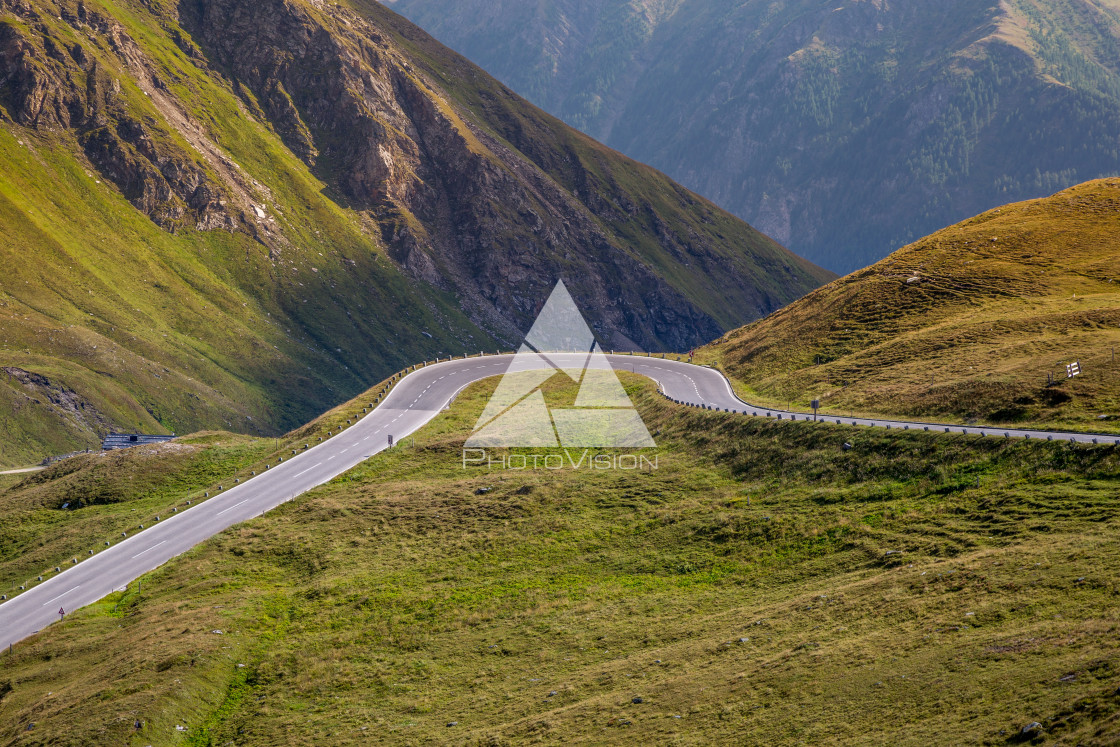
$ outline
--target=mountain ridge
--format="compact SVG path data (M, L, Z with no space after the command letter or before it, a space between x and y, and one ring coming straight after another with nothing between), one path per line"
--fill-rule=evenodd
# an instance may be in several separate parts
M1 462L24 462L94 444L105 426L160 432L218 428L268 433L303 422L386 374L426 358L509 345L528 326L541 289L565 275L600 336L614 347L686 347L773 309L832 277L654 171L623 158L542 114L381 5L327 6L301 0L192 0L183 2L6 0L0 3L0 252L9 271L0 280L0 364L13 369L0 393L13 407L0 421Z
M1120 139L1111 123L1120 117L1120 8L1112 2L1009 0L977 4L960 0L946 4L738 0L604 0L575 4L559 0L505 1L396 0L390 4L542 106L622 152L653 165L817 263L845 273L858 269L933 231L1004 203L1043 196L1087 180L1120 173Z

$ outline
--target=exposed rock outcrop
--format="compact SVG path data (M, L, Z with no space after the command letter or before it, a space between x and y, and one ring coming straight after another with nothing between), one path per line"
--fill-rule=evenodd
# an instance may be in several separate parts
M735 311L748 319L769 312L799 292L813 272L793 259L778 264L790 287L777 293L758 292L736 263L724 260L716 237L669 224L648 202L642 205L615 182L590 176L584 157L569 147L560 153L533 137L563 127L554 122L508 123L477 112L466 113L427 71L420 69L373 18L331 7L312 7L288 0L188 0L180 5L181 21L211 60L258 101L289 147L335 186L349 204L374 214L391 257L416 278L459 294L473 318L512 342L527 328L539 302L558 277L565 277L583 306L594 310L593 324L608 343L621 348L683 348L719 334L722 322L669 282L611 228L639 219L653 228L654 250L740 290L751 305ZM680 191L687 208L703 213L715 210ZM784 253L772 244L763 251Z
M119 25L107 17L88 11L84 3L79 3L66 20L104 41L107 50L90 50L81 41L67 45L43 22L38 12L29 3L7 0L4 5L33 27L31 34L10 23L0 23L0 103L16 123L40 130L73 132L91 163L118 187L132 204L162 226L171 230L186 224L208 229L226 224L221 186L207 174L195 155L174 144L171 134L154 116L139 117L123 91L120 71L107 68L98 58L108 52L121 66L143 67L144 56L137 45Z

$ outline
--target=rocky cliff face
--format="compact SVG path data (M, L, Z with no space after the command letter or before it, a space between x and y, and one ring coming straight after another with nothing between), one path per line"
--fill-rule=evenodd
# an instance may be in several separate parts
M573 138L559 125L528 111L530 128L515 122L520 143L511 144L486 116L462 111L453 91L443 90L424 59L415 60L400 46L398 35L416 33L376 5L353 11L308 1L185 0L173 11L158 11L180 49L207 73L222 74L297 155L336 190L341 202L372 217L391 257L414 278L457 295L472 318L505 340L515 340L548 286L566 275L609 343L621 347L687 347L719 333L723 327L767 313L819 283L825 275L741 225L729 236L704 229L716 211L651 174L646 179L671 190L671 215L613 184L587 179L588 155L610 167L620 160L583 142L561 154L566 176L583 182L584 193L572 193L540 159L557 160L534 136ZM24 0L6 0L8 12L25 23L0 28L0 61L4 71L3 102L15 123L32 128L73 132L90 162L138 208L170 231L184 225L260 233L238 179L220 169L222 156L177 140L184 128L168 121L168 110L182 113L156 64L116 20L82 1L49 10ZM657 258L634 250L637 237L622 235L611 225L644 213L654 225L649 247L704 283L717 299L690 298L692 283L674 283ZM82 43L68 43L39 21L44 12L56 13L71 27L86 30L120 65L109 71ZM510 94L471 70L473 92L510 100ZM124 86L151 99L157 112L136 111ZM411 43L434 49L436 45L416 34ZM676 216L693 225L667 229ZM266 236L267 245L284 244L284 237ZM761 258L767 269L751 267Z
M860 267L931 231L1007 201L1041 196L1084 180L1120 172L1120 13L1115 3L1031 0L923 2L789 0L593 0L394 0L391 5L543 107L621 151L661 169L817 263L844 272Z
M73 132L86 157L136 207L169 231L186 224L205 229L231 224L234 216L225 209L225 192L193 155L172 143L169 130L156 119L142 116L130 106L120 78L100 64L82 43L67 44L42 22L41 9L24 0L4 0L0 7L23 23L0 23L0 102L16 124L39 130ZM163 86L136 43L113 18L80 4L59 6L60 18L102 40L131 73L153 87Z
M415 278L457 294L472 317L505 340L517 340L555 279L566 276L607 344L626 348L685 347L716 333L726 321L665 277L610 223L629 222L634 213L646 212L656 222L658 210L615 186L588 179L588 154L609 166L618 159L584 144L566 143L558 154L551 139L576 139L556 123L527 110L518 112L521 122L507 123L485 110L462 110L457 88L510 102L510 95L458 61L451 62L469 77L439 81L442 69L404 52L398 35L410 34L410 43L434 50L437 46L375 4L356 14L284 1L191 0L180 5L182 24L218 68L250 91L290 148L337 188L346 203L373 215L391 256ZM716 210L683 194L674 194L671 210L691 223L698 217L700 230L661 229L648 238L654 253L666 255L687 273L719 278L710 291L732 290L735 313L757 316L776 308L826 276L739 226L736 237L713 235L702 226ZM733 257L782 258L764 280ZM736 243L729 262L719 261L729 239ZM685 255L700 260L700 267L687 269Z

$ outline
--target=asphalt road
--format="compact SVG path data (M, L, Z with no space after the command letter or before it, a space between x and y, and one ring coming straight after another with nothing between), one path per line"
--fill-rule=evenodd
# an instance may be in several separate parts
M70 612L98 600L225 529L259 515L343 473L387 447L390 434L398 441L414 432L444 410L464 387L478 380L504 373L510 367L511 355L454 360L430 365L405 376L376 409L345 431L270 468L258 476L154 524L0 604L0 648L19 641L59 619L59 609ZM611 355L609 361L616 370L634 372L655 380L666 397L683 404L756 416L802 421L813 416L751 406L735 396L727 379L714 369L679 362L641 356ZM959 433L1006 438L1037 438L1092 443L1120 443L1116 436L1001 429L857 418L820 418L840 425ZM561 366L582 366L583 356L553 356Z
M735 396L727 379L715 369L656 359L635 358L634 371L659 381L665 394L679 403L739 413L754 416L803 422L814 420L841 425L964 434L988 437L1053 440L1058 440L1090 444L1120 444L1120 436L1115 435L1063 432L1027 429L1014 429L984 426L949 425L942 423L828 416L815 417L811 414L753 406ZM631 370L629 356L613 356L611 365L620 370Z

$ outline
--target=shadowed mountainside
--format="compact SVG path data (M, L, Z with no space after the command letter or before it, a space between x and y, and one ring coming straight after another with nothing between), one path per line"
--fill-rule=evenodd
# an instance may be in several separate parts
M526 330L547 290L563 276L606 344L619 348L684 348L773 310L832 277L664 177L605 148L537 110L391 12L377 4L329 5L299 0L192 0L186 1L0 0L0 299L0 463L15 463L90 445L110 427L172 432L214 427L268 433L303 422L393 370L425 358L512 344Z
M1120 175L1120 6L1113 0L892 1L842 0L395 0L393 6L542 107L624 153L652 165L738 215L812 261L841 272L852 272L933 231L1006 202L1039 197L1093 178Z

